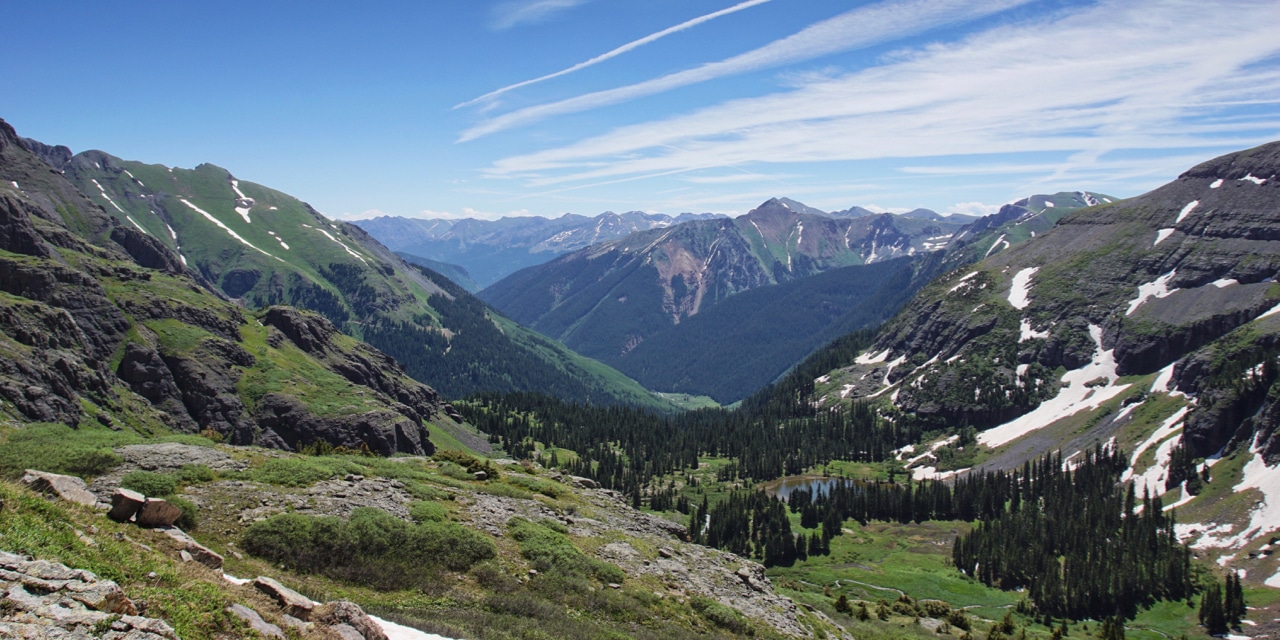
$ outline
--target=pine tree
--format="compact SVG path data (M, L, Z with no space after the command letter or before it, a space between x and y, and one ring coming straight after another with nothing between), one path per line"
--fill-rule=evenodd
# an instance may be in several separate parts
M1234 571L1226 577L1224 610L1225 616L1230 626L1238 628L1247 614L1247 609L1244 599L1242 584L1238 573Z
M841 594L836 600L834 606L836 612L848 615L853 613L852 607L848 600L847 596L845 594Z
M1125 634L1123 623L1123 619L1119 616L1108 616L1103 622L1100 629L1099 636L1099 640L1124 640Z
M1219 635L1226 634L1228 630L1226 613L1224 607L1221 586L1215 583L1207 588L1202 598L1199 613L1199 621L1210 635Z

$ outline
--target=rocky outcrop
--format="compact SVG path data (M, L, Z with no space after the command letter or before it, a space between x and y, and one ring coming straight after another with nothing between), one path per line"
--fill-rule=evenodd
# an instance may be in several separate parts
M350 415L327 417L316 416L303 404L294 397L278 394L268 394L260 400L254 418L264 433L264 438L278 438L288 449L297 450L318 441L357 450L366 447L371 451L380 455L399 453L426 455L435 450L428 438L428 432L421 424L393 411L371 411Z
M85 481L77 477L27 469L21 480L23 484L35 491L52 495L64 500L91 507L97 506L97 497L88 490Z
M138 610L114 581L101 579L87 571L71 569L63 565L16 555L0 551L0 629L0 636L16 638L101 638L105 640L178 640L174 631L166 621L138 616Z
M129 343L126 347L124 355L116 371L117 376L136 393L149 401L158 409L167 413L173 421L173 425L180 431L191 433L199 431L199 424L192 419L183 402L183 395L166 363L157 351L135 343Z
M411 421L420 422L447 410L434 390L407 377L402 366L392 358L365 344L349 342L347 346L340 346L334 338L340 334L329 321L318 315L287 307L272 307L263 315L263 324L278 330L288 339L305 352L325 360L333 371L353 383L379 391L401 405L397 410Z
M269 577L260 576L252 582L254 587L276 601L285 614L304 621L310 621L316 605L312 600L285 586L276 580Z

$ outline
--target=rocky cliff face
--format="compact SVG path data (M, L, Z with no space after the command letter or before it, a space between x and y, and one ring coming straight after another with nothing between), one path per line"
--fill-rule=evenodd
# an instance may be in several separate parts
M154 424L185 432L211 430L238 444L258 444L293 449L321 440L354 448L365 446L378 453L430 453L426 423L449 419L450 410L431 389L408 378L399 364L379 351L342 335L323 316L277 306L253 316L219 296L200 275L184 267L180 258L154 236L115 220L67 181L60 170L27 151L8 125L0 121L0 284L0 396L4 412L16 420L76 423L90 417L110 426ZM54 148L36 148L56 163L105 162L108 158L70 157Z
M1155 391L1191 394L1199 399L1186 421L1184 442L1203 458L1234 442L1249 442L1256 433L1269 440L1275 411L1267 396L1275 367L1277 322L1273 313L1280 301L1275 279L1280 263L1280 142L1208 161L1182 174L1176 181L1137 198L1115 203L1094 197L1096 205L1069 214L1033 240L996 253L976 265L954 271L927 287L882 333L875 346L855 364L828 377L821 403L861 397L891 397L895 410L940 425L992 428L978 440L996 448L1070 416L1139 391L1120 378L1162 373ZM1001 212L1006 231L1010 222L1031 219L1025 202Z

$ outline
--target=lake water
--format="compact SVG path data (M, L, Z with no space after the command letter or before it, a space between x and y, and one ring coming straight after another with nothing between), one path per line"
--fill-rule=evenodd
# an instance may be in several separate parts
M766 485L766 491L784 500L788 499L794 491L813 491L816 495L825 494L840 483L853 483L855 480L844 478L812 476L793 476L780 479Z

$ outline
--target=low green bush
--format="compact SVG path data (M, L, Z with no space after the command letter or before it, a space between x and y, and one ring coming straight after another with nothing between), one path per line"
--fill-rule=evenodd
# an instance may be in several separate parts
M504 477L504 482L541 494L554 499L559 497L564 494L565 490L564 486L553 482L526 476L509 474Z
M149 497L159 497L173 495L179 486L178 478L172 475L140 470L128 472L121 480L121 486Z
M690 597L689 601L692 608L713 624L736 634L745 635L753 635L753 630L747 619L738 611L704 596L695 595Z
M217 477L216 473L206 465L193 464L183 465L178 475L182 483L188 485L205 483L214 481Z
M515 518L508 523L513 537L520 545L522 555L532 563L535 569L544 572L560 573L571 576L592 577L604 583L622 583L626 576L617 566L588 557L569 541L567 536L544 525L521 518Z
M317 573L386 590L410 588L435 589L439 582L436 575L441 569L463 571L480 561L496 557L496 547L490 539L458 524L443 522L407 523L383 511L372 508L358 508L348 520L287 513L277 515L249 527L243 536L242 547L252 554L305 573Z
M293 457L272 459L249 471L246 475L251 480L268 484L296 487L308 486L333 477L350 473L359 474L362 470L358 465L349 460L338 457Z
M442 505L436 502L424 501L417 501L410 504L408 508L411 517L416 521L420 523L427 522L441 522L447 520L448 514L448 510Z
M199 524L198 515L199 507L190 501L182 497L170 495L163 498L168 502L176 506L182 510L182 514L174 524L184 531L193 531L197 529Z

